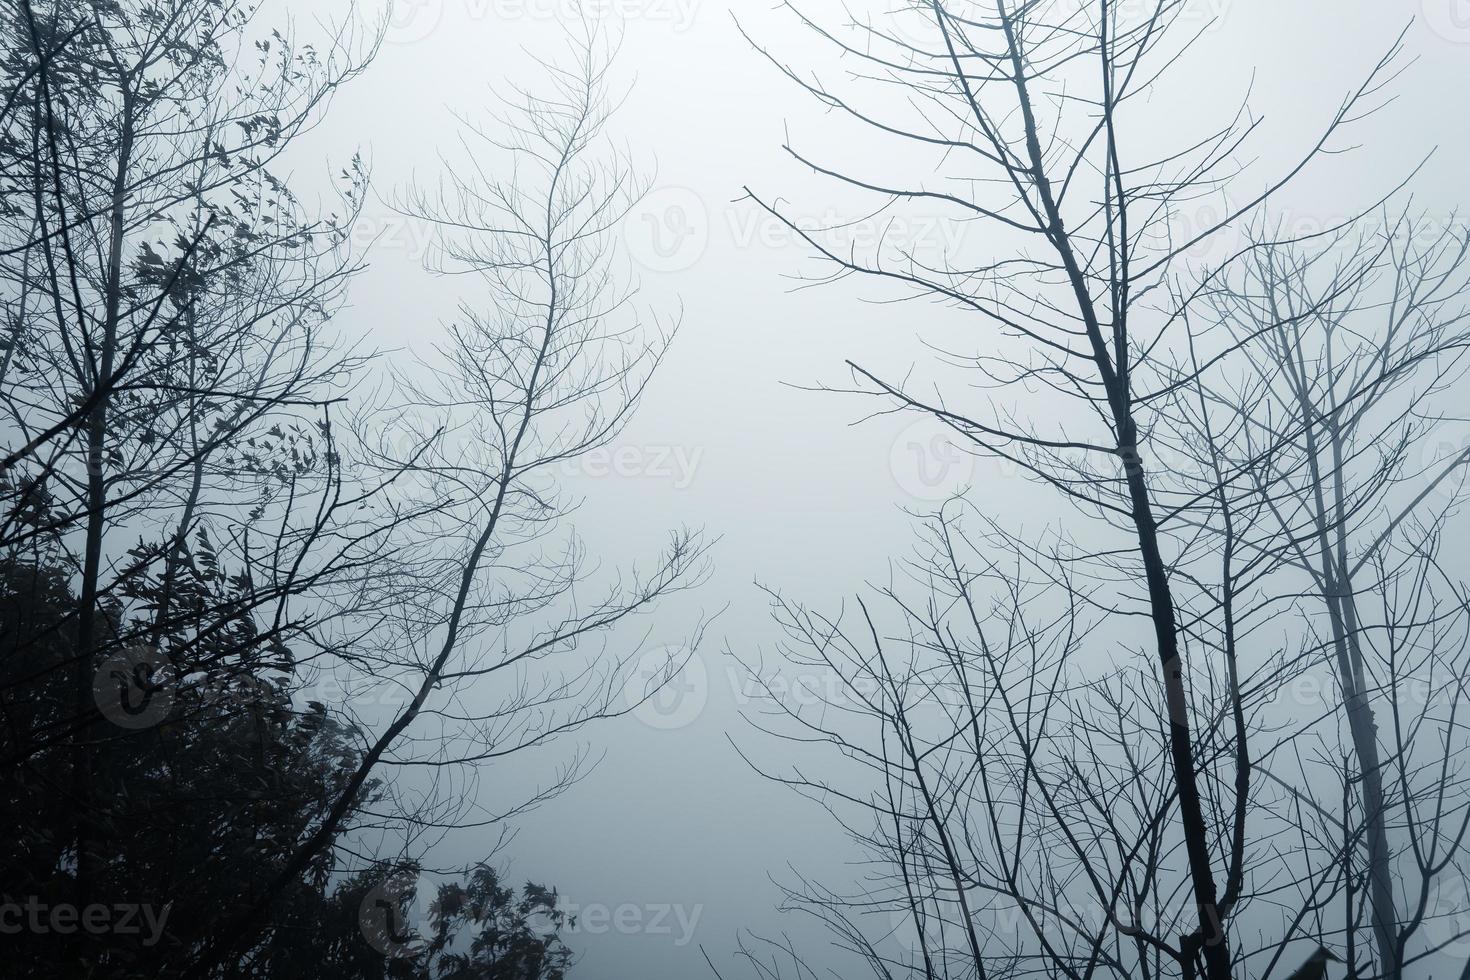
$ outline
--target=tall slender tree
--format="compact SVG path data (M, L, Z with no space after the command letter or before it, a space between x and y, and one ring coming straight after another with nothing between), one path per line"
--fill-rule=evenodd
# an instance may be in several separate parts
M1184 3L955 3L927 0L839 29L783 5L845 62L847 82L838 87L759 48L796 85L863 135L903 147L909 172L892 176L787 145L793 160L835 183L873 197L881 215L922 203L989 230L987 254L931 257L861 253L829 246L822 229L799 228L779 207L753 191L752 199L799 235L833 270L828 280L862 275L969 313L993 338L945 359L968 370L956 384L1011 394L973 406L942 380L928 396L915 381L850 363L856 391L937 420L974 451L1009 461L1120 536L1098 544L1088 536L1068 562L1088 562L1101 582L1117 583L1117 595L1089 600L1121 615L1144 614L1150 623L1160 694L1156 717L1166 737L1170 788L1164 820L1185 858L1195 925L1166 950L1172 971L1222 980L1233 975L1240 950L1228 928L1245 890L1245 828L1256 791L1242 679L1271 662L1259 653L1242 665L1237 590L1250 587L1227 546L1222 579L1207 587L1195 575L1203 555L1191 515L1203 508L1228 525L1235 472L1188 474L1170 470L1171 456L1187 456L1194 430L1174 424L1171 405L1200 375L1233 360L1251 337L1230 339L1197 354L1194 373L1175 370L1193 343L1186 316L1220 268L1190 268L1190 252L1255 214L1375 107L1383 86L1396 75L1400 44L1396 42L1289 164L1248 195L1226 193L1240 178L1233 160L1258 127L1243 111L1162 151L1143 147L1141 102L1183 63L1195 35L1179 28ZM1219 220L1177 235L1178 216L1212 193L1226 201ZM1067 407L1052 428L1031 424L1027 395L1065 399ZM1201 616L1214 623L1211 644L1198 643ZM1226 666L1187 657L1192 643ZM1231 736L1223 747L1215 741L1222 720ZM1052 969L1071 970L1065 958L1052 957Z
M330 580L356 577L361 554L316 545L351 522L327 413L357 364L327 341L323 325L356 265L344 248L363 178L355 164L343 177L344 213L312 218L271 168L371 56L375 41L344 26L320 48L255 28L249 6L225 2L86 4L19 1L5 6L3 177L0 182L6 346L0 360L0 400L5 437L0 476L8 490L0 517L0 544L11 562L28 553L35 567L66 568L76 576L76 598L49 629L66 640L67 656L27 661L33 651L13 648L12 695L23 701L36 672L66 671L71 681L70 712L49 715L42 726L10 728L5 765L54 781L56 750L66 747L76 902L91 903L111 802L98 794L98 760L111 740L132 737L105 721L103 703L118 657L163 685L245 671L284 639L308 632L289 602ZM233 646L215 642L230 623L259 616L270 625ZM185 590L184 564L206 560L206 578L233 588ZM146 618L118 614L124 605L147 602ZM287 502L311 494L320 502L299 510ZM192 604L213 599L213 621Z
M359 763L331 807L302 839L243 921L263 918L290 884L340 839L364 788L381 774L427 774L412 808L374 814L404 830L406 847L422 832L496 825L563 790L579 777L585 752L562 766L527 799L492 810L465 788L482 766L630 711L657 691L695 652L702 625L634 698L627 694L641 643L615 640L614 630L650 613L661 599L698 584L706 569L707 545L697 531L677 530L651 565L596 586L574 535L555 553L547 539L561 527L570 503L558 495L554 469L613 440L627 422L672 335L649 335L614 262L615 227L638 196L638 183L620 160L599 153L607 117L606 83L612 47L593 22L571 29L566 59L545 65L546 89L525 88L495 128L468 130L465 164L448 167L439 193L409 192L404 209L438 228L435 268L464 274L484 292L468 293L435 358L397 374L391 396L359 414L354 452L365 471L394 486L383 506L391 513L397 546L368 586L350 663L361 691L383 693L359 719L368 734ZM228 941L203 950L191 973L200 976L232 954Z

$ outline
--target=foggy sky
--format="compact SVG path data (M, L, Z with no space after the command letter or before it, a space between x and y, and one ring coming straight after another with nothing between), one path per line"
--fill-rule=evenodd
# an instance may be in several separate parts
M876 304L893 296L867 282L793 292L790 276L822 271L809 253L742 196L745 184L811 221L841 217L844 201L780 151L787 136L805 149L843 161L832 122L756 54L735 28L734 17L787 62L800 65L817 49L791 18L762 0L604 0L626 31L614 75L633 88L610 128L653 179L654 189L626 228L625 249L647 307L683 315L679 337L617 448L566 477L587 500L572 520L591 552L611 567L652 555L667 528L689 523L722 537L710 583L662 608L650 643L676 642L701 613L728 607L707 636L698 667L680 687L684 699L583 733L607 754L596 773L527 819L501 860L513 877L556 885L585 921L570 943L583 956L577 977L670 980L707 976L699 945L724 969L737 930L789 931L820 964L826 935L798 917L776 915L776 878L798 871L838 882L854 855L822 811L749 772L725 737L760 748L741 718L742 700L723 648L752 654L774 639L757 580L817 604L830 604L868 580L884 580L910 545L908 508L924 508L967 482L982 505L1018 528L1038 529L1065 512L1046 494L991 464L956 455L901 417L851 425L876 405L802 387L843 384L845 358L880 364L893 376L928 357L918 340L964 338L982 326L924 303ZM1456 0L1202 0L1199 13L1219 17L1167 88L1149 98L1163 146L1183 129L1231 112L1246 88L1265 123L1254 145L1264 165L1301 149L1412 16L1408 52L1419 59L1395 85L1398 102L1357 131L1366 145L1352 155L1318 162L1277 203L1298 228L1340 219L1386 192L1434 149L1415 183L1417 206L1445 217L1463 200L1467 170L1466 93L1470 91L1470 4ZM347 88L296 156L296 182L306 188L361 147L382 195L435 177L439 151L455 156L456 112L479 118L494 110L507 80L528 79L529 51L554 54L556 19L569 0L397 0L383 52L367 74ZM427 231L370 202L360 237L374 240L369 271L354 283L336 328L371 347L413 349L439 335L464 283L431 276L420 269ZM483 774L481 791L514 797L571 746L563 745ZM341 12L341 0L289 0L290 15L302 20ZM489 842L460 834L440 860L473 860ZM840 24L836 0L809 0L804 9ZM920 244L945 230L918 220L902 231Z

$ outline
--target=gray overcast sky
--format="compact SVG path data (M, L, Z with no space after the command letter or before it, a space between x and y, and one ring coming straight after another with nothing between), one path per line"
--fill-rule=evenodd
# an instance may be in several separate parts
M814 44L766 0L602 0L621 22L627 38L614 74L634 88L611 128L654 177L654 190L627 227L626 248L650 307L684 311L679 338L616 453L569 477L588 498L574 522L594 553L621 564L656 549L665 527L687 522L722 536L713 580L659 617L658 638L675 640L700 611L730 606L713 628L682 700L662 715L626 719L586 733L607 749L602 767L572 791L525 820L507 855L513 875L554 883L575 906L636 907L597 935L595 920L572 942L584 955L579 977L656 979L707 976L697 946L725 964L737 929L787 930L819 947L825 940L805 923L774 914L778 893L767 878L797 870L832 876L853 856L820 811L753 776L725 739L748 740L722 647L754 652L773 638L756 579L821 604L887 573L889 561L909 549L907 507L923 507L966 481L986 506L1020 526L1041 526L1056 509L1011 474L959 456L892 416L854 427L864 404L795 386L844 382L844 358L883 363L893 374L924 357L918 334L960 336L973 327L931 307L867 303L886 297L867 284L793 292L789 276L819 268L805 251L741 197L743 184L786 203L793 214L821 221L843 202L780 152L785 135L818 154L833 147L829 122L750 49L733 17L790 63L803 64ZM1462 0L1198 0L1199 17L1217 16L1187 63L1150 100L1162 142L1229 111L1250 86L1254 111L1266 116L1255 150L1266 164L1301 148L1412 16L1407 48L1418 60L1396 84L1396 105L1358 130L1363 149L1318 164L1281 199L1288 219L1304 228L1341 217L1386 191L1431 149L1438 148L1416 183L1416 202L1445 216L1463 200L1467 158L1466 93L1470 91L1470 4ZM458 112L477 117L497 107L494 86L529 78L526 53L556 51L556 18L571 0L396 0L387 43L371 71L347 90L301 154L297 177L308 186L322 153L339 163L360 146L371 161L378 194L435 177L438 150L452 153ZM432 340L452 313L459 284L420 270L425 232L373 202L363 236L376 238L369 272L354 283L339 328L375 346L413 349ZM484 777L484 791L513 794L530 772L522 762ZM290 0L293 17L339 12L340 0ZM919 217L901 232L918 242L949 233ZM836 0L809 0L813 15L842 19ZM453 854L469 859L480 842L457 838Z

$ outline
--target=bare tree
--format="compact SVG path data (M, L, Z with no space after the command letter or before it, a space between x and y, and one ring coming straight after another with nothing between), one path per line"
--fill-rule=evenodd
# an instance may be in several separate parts
M1192 897L1171 812L1167 728L1158 721L1163 692L1144 658L1116 661L1102 653L1119 640L1099 599L1107 594L1063 540L1044 548L1010 535L971 505L956 500L925 522L920 546L888 584L868 588L835 614L816 611L773 593L775 613L788 636L776 664L743 660L760 696L750 720L794 761L774 768L754 744L741 751L756 771L801 793L830 815L864 856L861 879L845 888L801 878L786 889L787 908L816 917L833 931L836 943L881 977L1172 976L1190 972L1177 938L1192 930ZM1255 941L1236 940L1236 970L1244 976L1277 977L1321 946L1360 976L1382 975L1356 936L1371 927L1366 854L1372 818L1361 801L1361 774L1343 755L1335 711L1313 698L1294 700L1301 672L1320 662L1326 645L1308 629L1297 651L1236 680L1229 660L1192 675L1197 688L1213 692L1234 682L1241 699L1209 714L1198 741L1205 758L1235 758L1237 708L1251 754L1252 792L1236 827L1232 786L1208 785L1209 811L1240 857L1228 908ZM1389 831L1407 842L1394 859L1409 902L1394 926L1408 966L1464 942L1460 913L1435 884L1458 881L1463 858L1464 786L1457 762L1466 748L1458 707L1465 693L1465 594L1428 553L1415 556L1370 596L1392 690L1382 698L1396 720L1382 754L1392 774ZM799 977L816 971L791 944L754 936L741 948L758 976L784 976L776 964L783 956ZM1241 636L1280 629L1283 602L1265 591L1236 591ZM1192 646L1206 644L1197 621L1190 628Z
M942 381L927 395L911 377L900 381L851 363L856 391L937 419L975 452L1007 460L1121 536L1064 557L1114 589L1089 601L1117 617L1143 612L1151 623L1160 693L1156 717L1167 733L1169 786L1161 819L1177 831L1196 915L1195 926L1162 952L1172 971L1226 980L1240 954L1228 928L1246 893L1246 832L1256 792L1244 677L1279 677L1280 661L1268 651L1242 651L1238 642L1266 612L1269 597L1253 593L1264 570L1236 536L1261 519L1261 502L1238 499L1235 470L1180 473L1170 460L1191 458L1195 429L1171 418L1182 392L1235 358L1250 335L1197 351L1186 317L1227 264L1191 269L1188 254L1257 212L1318 156L1333 151L1338 133L1370 112L1396 71L1397 41L1290 164L1246 196L1224 194L1242 179L1233 161L1258 126L1244 111L1163 151L1138 150L1139 102L1183 59L1193 37L1176 29L1184 4L960 3L929 0L835 30L790 7L794 16L842 58L850 80L840 88L767 55L796 85L859 131L901 145L915 173L886 177L785 147L797 162L851 190L872 195L881 216L921 203L988 230L986 255L950 254L934 261L906 253L897 260L830 247L821 231L802 231L764 197L751 198L794 229L835 271L818 282L863 275L970 313L991 331L976 353L939 351L940 362L964 369L956 384L1007 391L1018 403L963 404ZM1214 193L1228 202L1222 219L1178 236L1178 214ZM1064 420L1046 431L1030 423L1023 391L1065 399ZM1065 973L1075 966L1068 955L1050 954L1051 969ZM1224 563L1205 550L1226 537ZM1191 643L1204 661L1186 662ZM1219 532L1201 539L1202 520ZM1195 371L1176 369L1193 356Z
M834 753L816 768L760 771L800 790L830 812L871 858L857 892L840 892L808 881L787 892L792 906L818 915L878 976L1007 977L1027 975L1153 977L1190 969L1177 937L1194 930L1190 882L1165 869L1184 846L1170 819L1174 793L1168 773L1169 732L1159 719L1164 692L1143 662L1088 664L1087 649L1107 643L1105 617L1095 609L1099 587L1079 580L1061 551L1042 555L957 501L926 522L921 547L892 583L857 597L855 612L828 615L775 596L776 615L792 640L782 651L782 675L835 678L836 684L812 682L806 692L836 692L806 705L767 682L756 724L773 737L829 747ZM1228 755L1234 731L1207 727L1199 741L1202 754ZM746 663L757 680L771 676L762 664Z
M556 468L612 440L626 423L671 337L668 330L649 339L614 264L611 233L639 191L622 162L597 154L607 116L606 73L612 50L592 24L583 24L564 64L546 64L547 90L519 90L513 109L492 128L467 127L463 161L448 162L438 191L410 193L403 209L439 229L436 269L464 274L484 291L468 294L436 358L397 372L392 398L358 417L356 455L364 471L394 485L388 501L401 542L359 608L372 609L346 657L370 703L384 707L358 714L367 737L361 761L339 797L258 900L253 914L264 915L275 897L339 836L369 780L387 777L412 797L406 806L365 811L359 831L397 825L410 848L422 833L497 825L556 794L577 778L586 755L579 754L530 798L491 809L472 792L478 768L635 708L678 670L697 645L702 627L630 698L630 664L642 651L641 641L613 643L612 630L650 612L661 599L700 582L708 547L697 532L678 530L651 565L597 584L574 537L553 551L552 536L571 507L556 488ZM200 955L195 975L230 953L223 944ZM428 785L403 783L415 773L429 774Z
M1207 307L1194 322L1203 334L1216 327L1238 342L1247 363L1238 377L1210 375L1191 422L1212 413L1228 418L1232 439L1206 438L1209 455L1264 504L1262 534L1247 544L1284 581L1275 588L1281 595L1311 595L1318 605L1307 609L1307 648L1331 662L1354 763L1349 769L1362 829L1372 953L1356 959L1352 915L1346 918L1348 962L1355 975L1402 976L1440 873L1457 874L1466 828L1463 791L1451 773L1463 746L1457 712L1463 668L1463 587L1438 560L1446 519L1458 500L1467 453L1435 445L1434 433L1455 423L1444 412L1463 380L1467 345L1467 237L1463 229L1400 213L1338 229L1318 241L1292 246L1259 229L1240 266L1210 289Z
M93 759L101 743L133 735L105 722L99 702L120 659L127 661L123 686L141 680L145 697L188 679L198 689L275 662L289 640L310 648L313 627L338 611L324 598L360 572L377 544L356 525L334 446L329 414L361 360L331 345L324 326L356 264L344 247L365 178L355 161L343 175L343 214L315 218L272 172L273 164L371 57L377 40L347 22L318 47L254 25L249 6L212 0L102 4L16 2L5 5L3 176L0 180L0 271L7 336L0 362L0 402L4 435L0 545L12 570L63 568L74 575L78 600L41 634L46 645L21 650L5 665L6 767L49 784L62 782L54 760L64 758L72 805L76 900L88 903L110 805L92 793ZM71 709L38 717L25 692L46 675L64 671L73 677ZM265 620L265 628L228 644L216 642L241 622ZM193 566L188 602L180 599L183 566Z

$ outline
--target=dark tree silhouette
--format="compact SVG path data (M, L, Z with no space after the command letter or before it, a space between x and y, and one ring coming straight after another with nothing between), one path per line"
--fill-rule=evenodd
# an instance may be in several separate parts
M453 331L437 376L456 379L447 400L403 380L388 407L352 395L375 366L330 323L359 260L347 246L368 178L355 156L339 173L339 213L313 215L274 168L372 58L381 36L352 17L310 41L256 24L253 6L228 0L133 0L104 4L19 0L4 7L0 262L3 308L0 557L7 571L7 610L25 630L6 637L0 689L6 773L20 787L5 818L28 854L27 879L76 908L125 899L124 887L175 900L179 936L166 946L84 952L100 975L280 976L319 960L302 949L330 905L387 868L417 868L425 841L449 827L500 827L525 806L488 813L472 791L478 767L631 709L622 691L637 642L597 655L610 630L699 579L705 547L696 533L677 532L659 561L589 599L578 545L548 560L537 545L566 509L547 480L552 465L607 442L628 418L668 338L644 342L611 270L608 233L632 184L603 184L589 152L603 127L601 51L588 33L570 73L551 73L552 95L524 102L523 161L557 153L548 170L505 185L507 216L540 222L527 239L520 225L478 227L486 314ZM394 975L555 976L567 966L554 944L511 929L515 915L545 912L545 890L528 890L517 906L482 870L446 900L431 962L388 962L343 924L334 962L375 963ZM499 684L499 701L469 719L459 710L474 683ZM550 774L536 803L573 781L586 752ZM137 840L146 813L168 814L156 850ZM407 784L452 769L464 777L455 786ZM343 413L387 425L358 431L339 425ZM146 885L124 870L146 864Z
M900 614L895 636L870 623L865 648L852 638L854 668L887 695L851 709L875 717L897 751L868 762L905 790L877 809L883 857L917 890L907 897L921 934L938 922L962 942L927 951L909 968L926 976L1153 974L1226 979L1246 970L1268 973L1294 942L1331 937L1350 946L1360 905L1355 855L1366 847L1378 971L1394 977L1404 959L1389 923L1415 929L1386 887L1382 792L1360 684L1346 687L1347 717L1368 817L1281 860L1260 850L1300 801L1283 774L1289 753L1316 735L1295 716L1284 733L1266 706L1321 647L1287 658L1263 634L1292 609L1282 573L1300 523L1290 509L1280 536L1266 538L1284 484L1272 467L1297 451L1305 433L1346 422L1319 382L1296 412L1263 418L1259 390L1244 386L1223 412L1217 402L1241 372L1280 371L1271 336L1338 313L1334 300L1374 276L1352 273L1308 294L1285 267L1278 278L1300 304L1262 310L1257 283L1239 293L1254 316L1210 332L1200 326L1234 270L1320 235L1254 240L1238 234L1380 104L1399 67L1402 36L1277 174L1244 176L1236 162L1259 125L1245 109L1217 124L1167 120L1171 149L1145 137L1145 101L1187 58L1196 33L1179 23L1184 3L920 2L837 26L782 4L817 41L813 71L756 48L855 140L876 140L900 152L844 161L839 151L784 147L803 168L872 204L863 213L897 217L920 205L987 233L940 257L833 246L836 229L800 227L774 199L750 191L751 199L798 235L831 270L810 283L861 277L892 286L896 298L934 302L968 314L987 334L972 350L935 349L932 370L896 374L849 362L853 392L938 421L972 452L1006 461L1072 506L1057 541L1006 581L1001 559L1039 548L989 527L972 563L925 559L921 600L890 592ZM1111 628L1146 618L1152 629L1152 684L1107 662L1077 674L1070 644L1018 675L1012 703L1005 672L984 665L1021 656L978 627L946 635L968 575L999 575L1003 623L1022 616L1020 596L1040 581L1056 589L1069 644ZM1422 340L1400 338L1433 392L1460 348L1458 232L1402 265L1403 309ZM975 852L973 836L987 822L1027 840L1017 820L1034 805L1047 825L1025 889L1017 879L1027 860ZM1230 923L1264 902L1259 883L1281 873L1300 902L1262 945L1233 936ZM1024 938L1007 944L975 924L988 890L1022 904L1013 923ZM1000 751L969 719L997 712L1013 721L1018 744ZM813 647L848 636L835 615L798 630ZM1055 899L1075 884L1094 913L1068 924ZM1456 803L1426 869L1460 845ZM1180 232L1180 217L1214 198L1219 218ZM1454 632L1458 586L1444 589L1439 623ZM1348 918L1327 924L1320 903L1347 897ZM1015 797L990 797L998 755ZM1316 588L1335 610L1344 591L1331 573ZM1373 349L1359 363L1370 374L1400 355ZM1311 349L1308 368L1333 378L1340 365ZM1164 924L1140 928L1138 911L1158 901ZM1297 494L1325 487L1293 462ZM1176 922L1179 893L1190 895L1194 924ZM869 741L843 738L844 752L879 752ZM920 717L941 727L932 738L908 731ZM1347 517L1319 510L1323 535ZM1198 246L1214 243L1222 258L1195 260ZM831 53L843 80L820 68ZM803 769L797 783L830 784ZM1326 567L1342 562L1323 539Z

